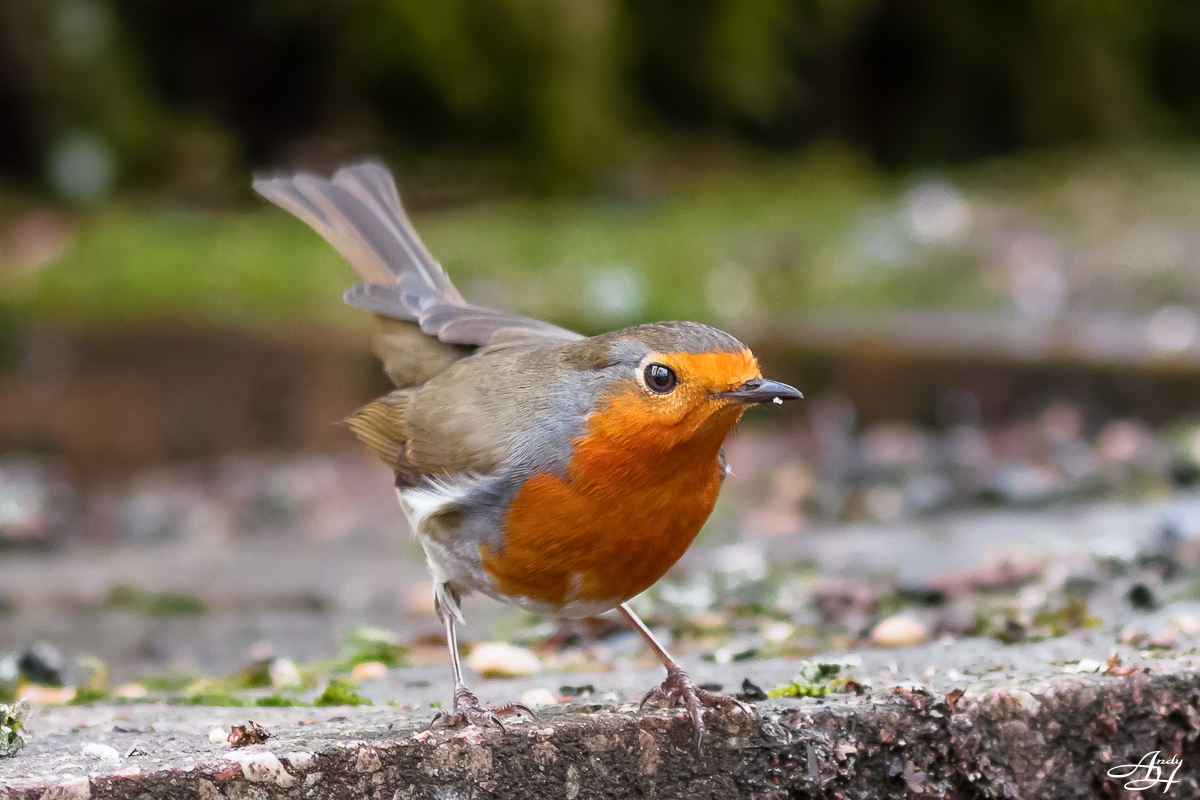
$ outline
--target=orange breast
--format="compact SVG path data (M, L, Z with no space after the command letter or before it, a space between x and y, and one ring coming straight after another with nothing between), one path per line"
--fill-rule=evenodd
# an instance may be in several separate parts
M659 431L640 418L637 398L617 398L605 411L593 417L584 436L579 439L565 479L544 473L530 478L513 501L504 521L505 550L494 553L482 545L483 563L501 593L559 606L571 601L621 602L649 588L682 556L713 509L723 477L719 461L720 446L742 413L740 408L722 408L696 424Z

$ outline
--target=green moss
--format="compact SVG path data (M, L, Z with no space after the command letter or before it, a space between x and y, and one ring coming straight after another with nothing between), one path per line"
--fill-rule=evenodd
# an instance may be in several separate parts
M245 700L227 692L216 691L185 695L180 702L184 705L233 707L244 707L250 704Z
M179 692L196 683L197 678L190 676L151 676L140 678L137 682L151 692Z
M1042 608L1035 616L1033 622L1035 627L1048 629L1050 636L1056 637L1066 635L1069 631L1081 628L1097 628L1103 623L1099 618L1090 614L1086 599L1069 595L1061 607L1053 609L1048 606Z
M306 706L311 705L296 698L282 696L278 694L268 696L255 699L255 706L266 707L277 707Z
M878 604L878 614L882 617L887 617L899 614L909 609L934 607L942 605L946 602L946 594L938 590L918 590L898 588L889 594L879 599Z
M384 629L371 626L362 626L353 630L347 637L346 647L334 671L348 671L358 664L373 662L379 662L390 668L404 667L409 664L407 648L399 643L395 634Z
M227 706L238 707L251 705L250 701L231 694L229 681L215 678L204 678L194 682L186 688L178 702L187 705Z
M270 660L263 660L254 663L238 672L233 679L235 686L240 689L255 688L266 688L272 685L270 669L271 664Z
M144 591L132 586L124 584L113 587L108 594L107 603L110 607L130 611L148 616L163 617L204 615L208 612L207 604L199 598L186 594L174 592L154 592Z
M137 607L141 601L142 595L141 591L127 584L121 584L111 588L107 596L107 605L112 608L123 609L133 609Z
M86 686L78 686L69 704L72 705L84 705L103 701L107 699L108 695L107 691Z
M851 679L841 674L844 667L840 664L805 660L800 662L796 676L789 682L775 687L768 691L768 698L786 697L823 697L833 692L847 691Z
M348 681L337 679L332 679L320 696L314 701L313 706L349 706L372 705L372 702L356 693L354 685Z
M768 691L768 698L791 697L823 697L830 693L831 689L828 685L809 684L792 681L775 687Z

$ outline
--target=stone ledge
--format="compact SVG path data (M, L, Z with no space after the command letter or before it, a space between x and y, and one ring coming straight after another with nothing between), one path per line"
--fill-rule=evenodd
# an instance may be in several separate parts
M1021 678L973 685L960 695L897 687L835 701L777 700L759 704L757 720L738 715L709 718L710 733L698 757L693 747L690 723L677 712L632 713L632 706L573 706L547 711L534 721L513 722L507 735L495 730L422 731L425 717L383 709L235 709L139 707L61 710L125 721L102 734L102 742L123 752L138 744L149 752L108 763L84 756L78 729L54 733L0 767L0 800L55 800L169 798L373 798L395 800L498 797L514 800L632 797L677 798L973 798L980 797L1073 798L1126 796L1121 781L1106 776L1111 766L1136 763L1153 750L1182 756L1174 797L1200 794L1196 740L1200 732L1200 660L1184 657L1146 662L1150 669L1125 675L1079 674ZM207 743L208 725L244 719L250 713L274 733L268 743L235 750Z

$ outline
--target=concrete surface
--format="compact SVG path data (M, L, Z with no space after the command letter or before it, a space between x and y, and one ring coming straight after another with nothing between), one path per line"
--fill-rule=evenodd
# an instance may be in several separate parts
M820 699L783 699L757 703L757 716L708 716L710 734L697 754L689 721L679 711L637 711L629 700L662 677L659 671L570 675L571 683L594 683L593 698L540 710L537 720L512 719L508 732L474 729L424 731L432 712L379 708L216 708L143 705L42 708L30 722L31 744L13 758L0 761L0 800L67 800L71 798L379 798L383 800L470 798L835 798L1132 797L1108 771L1157 751L1183 760L1169 796L1184 797L1199 793L1196 739L1200 731L1200 656L1119 650L1125 674L1075 673L1095 665L1062 662L1107 654L1099 645L1069 638L1007 648L989 641L968 640L900 650L839 654L871 689L863 695L839 694ZM767 688L793 674L795 662L778 660L734 665L688 664L697 680L735 686L746 676ZM265 744L235 749L210 742L210 732L253 718L273 734ZM421 682L419 671L395 670L370 693L410 702L424 699L403 688ZM550 680L546 675L518 681L475 681L482 697L495 702Z

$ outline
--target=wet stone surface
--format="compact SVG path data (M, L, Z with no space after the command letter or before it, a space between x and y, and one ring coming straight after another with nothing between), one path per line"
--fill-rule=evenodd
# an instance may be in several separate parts
M680 712L653 710L638 715L635 703L621 701L662 677L656 672L582 674L604 699L577 701L540 712L537 720L512 719L507 734L494 729L425 730L430 714L389 708L247 709L135 705L42 709L29 724L31 744L14 757L0 761L0 798L273 797L386 798L504 797L726 797L1119 797L1124 781L1106 775L1115 766L1136 763L1153 750L1182 759L1177 797L1200 791L1194 767L1200 726L1200 658L1189 656L1146 657L1127 649L1123 667L1092 673L1088 661L1062 665L1060 657L1102 656L1093 645L1070 638L1051 643L1007 647L980 640L893 651L863 651L852 670L872 685L864 693L759 702L756 717L708 715L710 734L697 754L690 724ZM734 683L747 676L766 685L795 671L797 663L780 659L745 666L691 665L698 680ZM216 736L251 717L271 733L265 743L234 749ZM480 684L481 695L494 701L519 691L524 683L493 681ZM381 681L380 691L395 691L412 676L400 669ZM926 679L906 677L936 658L940 668Z
M1015 643L1082 631L1111 646L1121 642L1184 651L1200 643L1200 498L1181 492L1166 500L1139 504L1111 503L1043 510L966 512L910 523L816 526L802 535L697 544L657 586L636 601L637 608L676 653L727 661L749 658L792 657L869 645L883 622L898 616L917 623L891 645L974 635ZM80 657L96 656L106 663L111 685L167 673L196 677L233 674L264 657L287 659L302 666L335 656L347 632L365 623L392 630L411 665L445 665L446 657L424 567L407 552L404 532L394 530L387 536L352 535L332 541L299 540L268 534L234 541L187 539L116 549L75 546L60 550L8 553L0 562L0 587L9 607L0 613L0 653L16 662L42 639L61 650L66 683L80 683ZM558 639L555 624L474 596L466 601L465 645L502 639L538 653L543 670L563 672L562 683L578 683L570 673L652 665L629 629L609 620ZM433 670L434 699L446 699L445 666Z
M34 700L25 749L0 761L0 798L139 797L630 797L1121 797L1107 770L1156 750L1182 758L1181 779L1191 780L1200 715L1200 497L1188 491L1079 506L959 510L926 517L866 518L837 522L799 517L787 471L757 470L776 497L758 507L791 510L773 520L745 514L755 491L734 489L702 541L636 606L700 684L794 695L760 702L758 718L713 718L704 751L697 757L688 720L668 710L636 714L636 700L662 676L630 630L604 618L569 631L480 598L469 598L463 640L470 682L484 701L541 704L537 721L514 719L507 737L496 731L421 731L450 693L446 660L423 566L409 549L386 486L327 485L316 479L341 469L320 459L293 472L279 504L172 495L179 505L136 501L121 508L187 522L148 539L9 551L0 562L0 690ZM485 681L470 668L491 641L518 645L525 677ZM263 743L231 749L229 730L255 721L270 733ZM281 516L278 528L237 522L248 507ZM827 676L800 657L840 665ZM361 700L374 706L314 705ZM387 628L364 637L363 623Z

